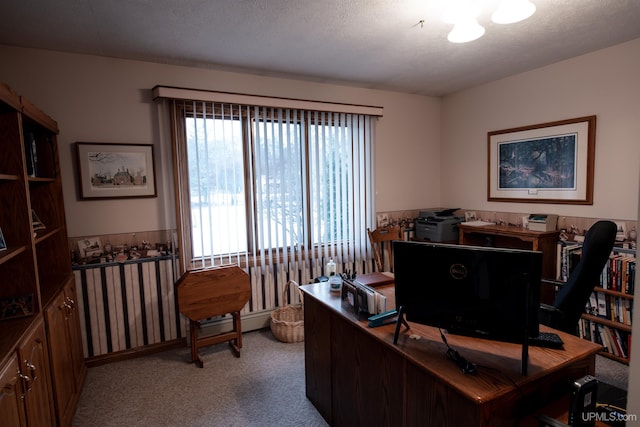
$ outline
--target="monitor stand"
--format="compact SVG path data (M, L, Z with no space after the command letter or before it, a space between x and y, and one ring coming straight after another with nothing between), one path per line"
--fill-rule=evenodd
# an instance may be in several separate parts
M393 342L395 344L397 344L401 324L405 324L406 330L410 330L410 327L404 316L404 306L401 305L398 309L396 325Z

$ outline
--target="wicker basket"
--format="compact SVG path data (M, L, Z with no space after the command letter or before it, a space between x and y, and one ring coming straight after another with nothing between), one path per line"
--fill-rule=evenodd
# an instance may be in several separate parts
M294 343L304 341L303 304L293 306L291 305L286 305L288 289L291 284L295 285L301 301L303 300L303 295L295 281L289 281L285 286L283 293L283 302L284 306L277 308L271 312L271 316L270 327L273 334L279 341L287 343Z

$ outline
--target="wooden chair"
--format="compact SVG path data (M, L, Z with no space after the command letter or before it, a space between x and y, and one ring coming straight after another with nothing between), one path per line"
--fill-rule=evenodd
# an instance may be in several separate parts
M368 227L367 230L372 248L377 269L379 272L388 271L393 272L393 250L392 241L397 240L402 240L402 234L401 227L397 226L393 226L389 227L379 227L371 231ZM386 254L388 254L389 264L388 270L385 270L385 265L384 261L385 257L385 245L386 247Z
M242 337L240 311L245 305L251 296L250 281L249 275L237 266L228 266L187 272L177 281L178 301L180 312L187 316L190 322L191 354L192 360L198 367L203 368L203 361L199 353L199 348L227 341L236 357L240 357L240 348L242 348ZM211 317L223 315L230 313L233 318L233 330L208 336L200 336L198 332L200 328L200 321Z

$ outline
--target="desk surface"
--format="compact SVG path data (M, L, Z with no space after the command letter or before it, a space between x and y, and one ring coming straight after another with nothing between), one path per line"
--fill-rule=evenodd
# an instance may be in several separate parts
M546 330L558 333L565 343L564 350L530 347L529 354L528 376L521 376L520 371L522 345L449 334L447 338L448 343L469 361L478 364L478 375L463 374L456 364L445 357L447 346L442 342L438 329L420 324L410 323L411 330L407 332L403 326L397 345L393 345L394 324L369 329L367 320L363 317L359 318L350 310L343 306L340 296L329 292L327 283L300 286L305 295L305 306L309 297L316 299L338 316L349 321L364 333L376 339L385 347L399 353L404 360L411 361L432 376L456 389L459 394L478 404L482 404L518 390L523 391L537 386L541 379L553 376L562 370L574 364L580 364L585 371L592 373L595 368L595 354L600 350L600 346L574 336L542 326L540 330ZM388 298L387 307L395 306L393 285L376 288ZM421 339L412 339L410 335L417 335Z
M548 231L535 231L520 227L493 224L489 225L478 226L466 225L463 223L459 223L458 227L466 232L471 233L475 232L478 233L487 233L510 236L526 237L539 238L545 236L550 236L557 238L560 232L558 230Z

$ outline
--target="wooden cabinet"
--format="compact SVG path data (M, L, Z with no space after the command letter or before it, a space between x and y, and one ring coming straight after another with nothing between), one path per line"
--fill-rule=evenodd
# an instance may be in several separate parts
M542 277L547 279L556 280L557 246L559 231L540 232L512 226L491 225L481 226L475 226L459 224L459 244L481 246L489 246L503 248L532 250L542 252ZM555 291L552 287L542 286L540 301L551 305Z
M68 319L51 317L45 330L43 314L62 295L74 293L58 155L57 141L58 127L56 122L6 85L0 82L0 189L0 227L3 237L0 247L0 351L0 362L9 388L3 389L3 400L11 395L11 361L17 352L19 369L23 376L18 378L18 383L23 389L25 416L28 424L41 426L55 424L56 417L51 415L54 400L48 398L52 390L56 390L55 401L61 406L66 405L63 413L56 414L60 425L68 425L75 409L75 404L68 405L67 386L55 383L49 368L49 342L54 350L51 354L57 371L73 377L75 397L78 393L84 379L84 363L79 346L79 324L77 316ZM10 411L12 420L16 413ZM63 295L63 303L68 302Z
M23 400L22 389L19 378L20 374L17 354L11 354L4 366L0 366L0 412L3 423L6 427L18 427L26 424Z
M50 380L48 355L44 325L41 316L37 316L37 318L23 336L15 349L0 368L0 385L2 389L0 393L0 418L10 426L56 426L53 408L53 399Z
M56 412L60 426L66 426L71 424L80 393L86 370L83 358L81 338L79 324L74 280L70 279L65 287L45 310L45 317L47 325L50 356L54 390L56 398Z
M41 316L38 321L34 323L19 346L18 351L24 398L28 425L33 426L56 426L53 410L53 400L51 386L51 379L49 371L48 354L44 327Z

